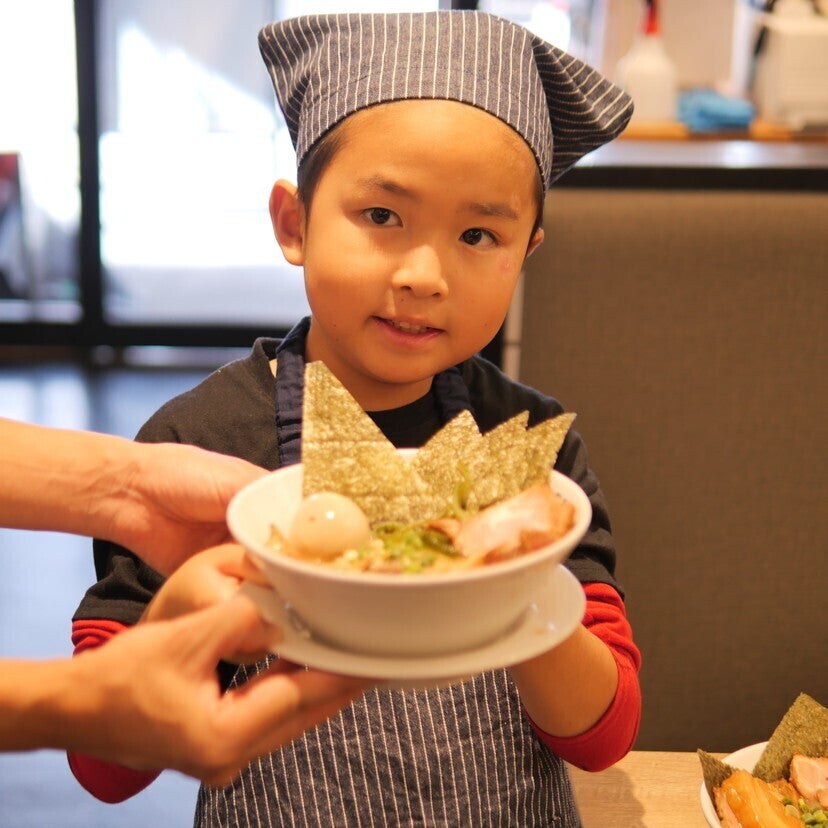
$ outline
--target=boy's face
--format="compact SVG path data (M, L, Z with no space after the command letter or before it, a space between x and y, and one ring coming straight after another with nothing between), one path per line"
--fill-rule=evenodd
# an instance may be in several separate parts
M277 183L271 200L274 228L287 259L304 267L306 290L312 313L306 358L323 360L366 410L378 410L401 406L427 393L434 375L476 353L491 340L503 321L525 257L542 238L542 230L530 239L537 213L537 165L529 146L510 128L488 113L457 102L421 100L390 103L362 110L344 121L341 145L317 183L308 215L289 184Z

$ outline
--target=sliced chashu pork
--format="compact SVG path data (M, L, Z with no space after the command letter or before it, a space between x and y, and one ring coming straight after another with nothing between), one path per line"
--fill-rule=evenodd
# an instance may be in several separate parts
M790 780L804 798L812 804L818 803L822 808L828 808L828 758L824 757L817 758L807 757L801 754L794 754L791 760L790 771Z
M487 563L510 558L520 554L540 548L562 537L573 524L574 507L556 494L548 483L539 483L508 499L482 510L471 517L463 520L441 519L430 522L430 526L443 532L451 539L455 548L465 557Z
M714 790L714 801L723 826L727 828L802 828L802 820L787 811L781 800L783 793L773 786L752 776L747 770L737 770Z

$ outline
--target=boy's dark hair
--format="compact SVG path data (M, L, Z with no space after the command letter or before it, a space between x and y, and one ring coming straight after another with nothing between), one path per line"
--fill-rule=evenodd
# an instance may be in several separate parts
M346 141L344 122L332 129L315 143L306 154L297 171L297 186L298 196L304 206L307 215L309 214L312 200L317 185L322 174ZM544 188L540 173L536 176L535 195L537 207L536 219L529 237L530 241L543 223Z
M303 160L297 171L297 184L298 196L304 206L307 215L309 213L313 195L323 172L331 162L344 143L344 132L340 125L332 129L312 146Z

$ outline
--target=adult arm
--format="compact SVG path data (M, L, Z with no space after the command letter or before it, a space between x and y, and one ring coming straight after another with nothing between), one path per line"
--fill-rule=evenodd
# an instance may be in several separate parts
M4 473L0 479L0 526L59 531L105 538L132 550L157 571L168 574L195 552L228 539L225 521L226 506L237 490L266 472L240 459L182 444L164 443L139 443L110 435L50 428L0 418L0 445L3 449Z
M0 745L3 750L65 748L141 770L175 769L214 785L226 784L255 757L264 755L335 712L365 688L356 681L312 671L287 672L278 666L239 688L223 694L214 668L218 660L233 650L268 647L277 633L262 621L253 603L240 595L215 607L171 621L148 624L120 633L103 646L70 659L41 662L3 661L0 677Z

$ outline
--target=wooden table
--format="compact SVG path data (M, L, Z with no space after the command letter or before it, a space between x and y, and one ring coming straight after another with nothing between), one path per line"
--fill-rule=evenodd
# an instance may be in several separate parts
M570 773L584 828L691 828L708 828L701 810L699 792L702 776L699 760L694 752L671 752L633 751L617 764L603 772L592 774L570 767Z

